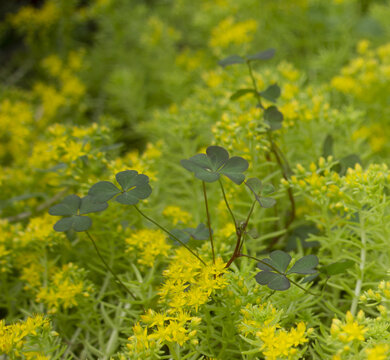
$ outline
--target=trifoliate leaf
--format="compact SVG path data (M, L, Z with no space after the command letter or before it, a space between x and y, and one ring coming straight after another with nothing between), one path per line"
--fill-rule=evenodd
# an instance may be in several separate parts
M64 232L70 230L72 227L73 221L72 217L67 217L59 220L55 223L53 227L55 231L60 232Z
M241 64L246 62L246 60L244 58L238 55L232 55L230 56L225 58L219 61L218 64L223 67L230 66L228 65Z
M275 267L271 259L267 258L263 259L262 258L262 262L258 262L257 265L258 268L265 271L274 271ZM271 265L272 266L267 266L267 264Z
M268 60L272 58L275 54L275 49L271 48L264 51L259 52L255 54L247 56L247 60L253 61L254 60Z
M189 159L181 160L182 166L188 170L194 173L197 178L206 182L213 182L218 180L221 174L225 175L237 184L241 184L245 180L245 175L241 173L248 169L248 162L244 159L240 157L233 157L229 159L229 153L224 148L217 146L211 146L206 149L206 154L197 154Z
M294 273L301 274L312 274L316 272L315 268L318 264L318 260L317 256L313 255L307 255L298 260L291 268L287 273L288 274Z
M260 93L261 96L267 100L271 101L272 102L276 102L276 101L280 96L281 92L280 87L276 84L272 84L265 90L261 92Z
M92 186L89 191L88 194L94 198L95 202L105 202L109 200L121 192L114 184L108 181L100 181Z
M127 205L134 205L141 199L146 199L153 192L149 184L149 179L146 175L140 174L136 171L132 170L128 170L116 174L116 179L123 189L124 192L116 197L116 201L122 204Z
M190 239L190 235L185 231L181 229L173 229L172 231L171 229L171 234L175 236L176 238L180 240L184 243L188 243ZM170 239L176 243L177 245L181 245L174 237L170 236Z
M62 200L62 202L53 206L49 209L49 214L55 216L67 216L76 215L80 205L81 201L80 197L76 195L69 195Z

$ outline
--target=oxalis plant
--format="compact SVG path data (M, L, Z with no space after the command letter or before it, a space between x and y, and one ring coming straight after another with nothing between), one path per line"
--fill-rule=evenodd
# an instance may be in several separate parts
M207 183L218 182L226 206L236 229L236 242L233 252L224 267L229 268L233 262L242 257L252 259L257 262L257 266L260 270L255 278L260 285L267 285L271 290L280 291L287 290L292 283L303 290L308 291L290 277L293 273L307 277L301 282L310 281L319 274L316 268L318 264L318 258L314 255L307 255L299 259L289 268L291 257L288 253L280 250L272 251L267 258L260 259L243 253L242 249L247 233L248 225L256 204L264 208L272 208L277 201L270 196L275 190L271 184L265 184L258 178L250 178L246 180L244 173L248 167L248 163L244 158L236 156L230 157L228 151L219 146L209 146L205 153L195 155L190 158L180 161L183 167L194 174L202 183L207 221L207 225L200 224L195 228L175 229L169 230L147 215L137 206L138 202L149 197L152 192L148 176L141 174L134 170L128 170L117 173L115 177L117 184L107 181L100 181L92 186L85 197L81 198L76 195L70 195L64 198L62 202L50 208L49 214L63 217L54 224L54 230L60 232L72 231L85 233L91 242L104 266L112 274L119 286L123 288L134 300L138 300L134 293L128 289L110 267L100 252L96 241L89 231L92 225L92 220L87 214L104 211L108 208L108 202L114 200L124 206L130 206L143 217L166 233L170 239L184 247L206 267L206 262L200 256L197 251L189 246L189 239L206 240L210 241L213 263L216 258L207 193ZM226 178L239 186L245 185L253 197L253 202L248 207L248 213L244 221L238 221L231 208L227 199L223 183ZM333 274L337 274L341 265L337 263L338 268L327 269ZM321 272L328 274L322 267Z

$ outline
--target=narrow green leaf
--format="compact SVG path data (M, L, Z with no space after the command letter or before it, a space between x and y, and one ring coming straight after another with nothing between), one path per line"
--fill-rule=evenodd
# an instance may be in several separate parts
M218 64L223 67L224 67L236 64L242 64L246 62L246 60L242 57L238 55L232 55L230 56L225 58L219 61Z
M317 271L313 269L318 265L318 260L317 256L313 255L307 255L298 260L287 273L288 274L292 273L303 274L312 274L316 272Z

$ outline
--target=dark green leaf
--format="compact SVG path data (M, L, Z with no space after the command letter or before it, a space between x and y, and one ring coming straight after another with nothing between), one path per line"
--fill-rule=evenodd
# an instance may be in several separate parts
M65 216L76 215L80 205L81 201L80 197L76 195L69 195L63 199L61 203L58 204L53 206L49 209L49 213L50 215L59 216Z
M279 274L277 274L273 272L265 271L260 271L255 277L256 281L261 285L267 285L271 280L275 279L275 277Z
M184 230L178 229L175 229L171 230L171 232L172 236L173 235L184 243L188 243L188 242L190 239L190 235L186 232ZM174 241L177 245L180 245L180 243L174 238L170 236L170 239Z
M291 256L287 253L280 250L276 250L272 252L271 251L270 257L276 269L283 273L285 272L291 260Z
M74 215L73 216L60 219L53 227L55 231L59 232L63 232L68 231L72 229L77 232L87 231L92 225L92 221L88 216L84 216Z
M247 59L252 61L253 60L268 60L272 58L275 54L275 49L271 48L264 51L259 52L255 54L247 56Z
M272 84L265 90L261 92L260 93L261 96L267 100L271 101L272 102L276 102L276 100L280 97L281 91L278 85L276 84Z
M245 177L241 172L245 171L248 167L248 163L245 159L238 157L233 157L229 159L229 154L224 148L217 146L209 146L206 151L207 154L198 154L187 160L187 159L181 161L182 166L195 174L198 179L208 182L213 182L219 179L221 174L225 175L237 184L241 184Z
M240 89L235 92L235 93L231 95L230 100L234 101L249 93L254 94L256 94L256 91L252 89Z
M70 230L72 227L73 221L72 217L65 217L67 218L63 218L57 221L53 227L55 231L60 232L64 232Z
M350 168L354 168L357 163L361 164L361 161L359 156L355 154L351 154L349 155L344 157L339 160L341 168L340 173L341 175L345 175L349 167Z
M183 230L186 232L192 237L196 240L205 240L209 239L209 230L207 226L202 223L195 228L187 228Z
M311 275L310 275L304 278L303 279L301 282L302 283L306 283L314 281L318 276L320 274L316 273Z
M264 197L260 197L257 199L261 206L261 207L265 208L269 208L273 207L276 203L276 200L272 198Z
M262 188L261 193L263 195L267 195L271 194L275 192L275 189L273 185L268 183L266 184L264 184Z
M109 200L121 192L113 183L106 181L100 181L92 186L87 194L93 197L95 202L105 202Z
M232 55L228 57L223 59L224 60L220 60L218 64L221 66L225 67L230 65L239 64L245 63L246 61L245 59L238 55Z
M87 216L73 216L72 219L73 219L73 223L72 225L73 229L77 232L81 232L86 231L90 228L92 224L92 220Z
M350 260L343 260L338 262L337 262L324 266L320 268L319 269L320 272L325 274L329 276L341 274L341 273L345 273L346 270L354 265L354 261Z
M323 151L322 155L325 159L329 156L333 155L333 136L329 134L328 134L325 139L323 145Z
M122 188L123 192L128 190L135 185L134 183L136 178L138 174L138 172L134 170L126 170L116 174L116 179Z
M220 172L229 178L234 182L239 185L240 184L245 180L245 175L241 173L245 171L246 171L249 165L247 161L241 157L239 157L235 156L235 157L230 158L223 167Z
M262 188L262 183L260 179L256 178L249 178L246 182L247 185L254 194L259 194Z
M258 268L265 271L274 271L274 265L271 259L265 258L266 259L262 259L262 262L258 262L257 265ZM270 264L272 267L266 265L266 264Z
M130 192L124 192L126 193L121 193L121 194L117 196L115 200L119 203L125 205L134 205L138 203L139 199Z
M92 196L88 195L81 199L81 203L80 207L79 212L80 215L97 212L105 210L108 206L109 205L105 202L101 202L97 203Z
M211 170L216 171L222 167L228 160L229 159L229 155L228 151L221 147L217 146L210 146L206 149L206 153L209 160L211 164Z
M316 272L314 269L318 264L318 260L317 256L313 255L307 255L298 260L287 273L288 274L292 273L303 274L312 274Z
M271 106L264 110L264 119L266 123L270 126L271 131L280 129L282 127L283 115L277 108L276 106Z
M279 274L274 274L278 276L276 276L268 283L268 287L273 290L279 291L283 291L289 289L290 287L290 282L287 278L286 276Z

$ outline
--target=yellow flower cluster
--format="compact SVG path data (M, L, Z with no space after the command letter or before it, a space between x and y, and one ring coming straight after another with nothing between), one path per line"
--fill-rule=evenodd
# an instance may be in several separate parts
M151 180L157 180L157 174L155 170L155 166L156 160L161 157L161 141L154 144L150 143L147 144L145 151L141 153L136 150L130 152L107 163L108 170L114 174L115 174L121 171L128 170L129 168L137 171L140 173L147 174ZM104 158L102 162L106 162Z
M209 43L210 47L215 48L226 48L233 44L238 44L249 43L252 39L258 27L258 24L256 20L252 19L241 21L237 21L231 16L230 16L220 22L216 27L212 29L210 38Z
M25 321L21 321L10 325L5 325L5 320L0 320L0 352L13 358L21 358L31 360L49 360L49 358L40 352L34 350L36 349L29 344L29 339L32 337L38 337L41 333L50 329L50 324L47 318L42 315L36 315L32 317L28 317Z
M341 74L334 77L331 82L331 86L337 90L343 93L352 95L361 101L368 102L376 101L381 98L381 94L387 93L390 87L390 42L375 49L371 49L370 44L367 40L363 40L356 45L359 56L350 61L346 66L341 69Z
M83 279L85 275L77 265L70 263L63 266L62 269L54 273L47 286L41 287L36 297L36 301L45 303L51 313L55 313L62 308L65 309L71 308L79 304L79 299L83 297L88 297L92 291L92 287L88 285Z
M241 310L243 317L242 322L238 327L240 331L249 343L258 347L258 351L264 355L266 360L291 359L298 359L303 351L297 347L309 341L307 337L314 329L306 329L306 325L302 322L298 323L296 328L292 328L288 331L283 328L278 324L281 313L277 311L270 303L264 303L259 305L253 305L249 304Z
M177 309L194 309L196 312L200 306L206 303L214 290L221 289L227 286L227 280L223 275L226 271L224 262L218 257L214 265L211 261L205 266L184 248L178 248L168 268L163 273L165 281L159 292L162 302L168 303L170 307Z
M366 140L369 144L373 152L379 152L383 150L387 146L390 133L390 127L387 127L386 124L380 123L375 123L361 126L360 128L353 132L352 136L352 140L356 141L360 139Z
M347 321L343 322L337 318L333 319L330 332L333 337L339 340L344 343L350 343L356 340L359 341L365 341L365 334L368 329L363 325L359 324L359 322L363 321L365 317L364 313L361 309L358 314L356 320L349 310L346 315L346 320Z
M176 311L158 312L150 309L147 313L141 316L142 326L139 321L133 328L133 334L129 339L127 346L130 355L132 359L146 359L153 358L152 354L157 354L164 343L170 343L182 345L190 340L194 345L198 342L195 337L197 333L197 327L201 320L199 317L192 316L188 313L180 309Z
M378 344L373 347L369 348L366 349L367 360L385 360L389 359L390 353L390 348L389 344Z
M377 290L370 289L366 291L360 296L360 300L365 303L373 301L380 304L376 306L380 315L377 319L383 319L390 320L390 281L381 281L378 286Z
M172 220L173 225L177 225L179 223L188 224L192 217L191 214L185 211L178 206L167 206L163 211L163 215Z
M136 253L137 262L148 267L152 267L155 265L157 257L161 255L167 257L169 250L171 247L166 240L166 235L160 230L142 229L131 233L131 235L125 240L128 245L126 252L131 253Z
M348 168L346 172L345 176L340 176L337 172L329 170L334 164L332 157L326 159L320 158L318 163L319 167L313 163L310 165L309 169L305 169L302 165L298 164L295 171L295 175L291 177L290 184L295 188L300 190L314 202L322 206L326 206L332 211L345 213L353 212L362 208L365 204L376 201L381 201L383 194L381 190L390 180L390 172L386 164L370 164L365 171L360 164L356 164L354 168ZM282 179L282 184L287 185L286 181Z

